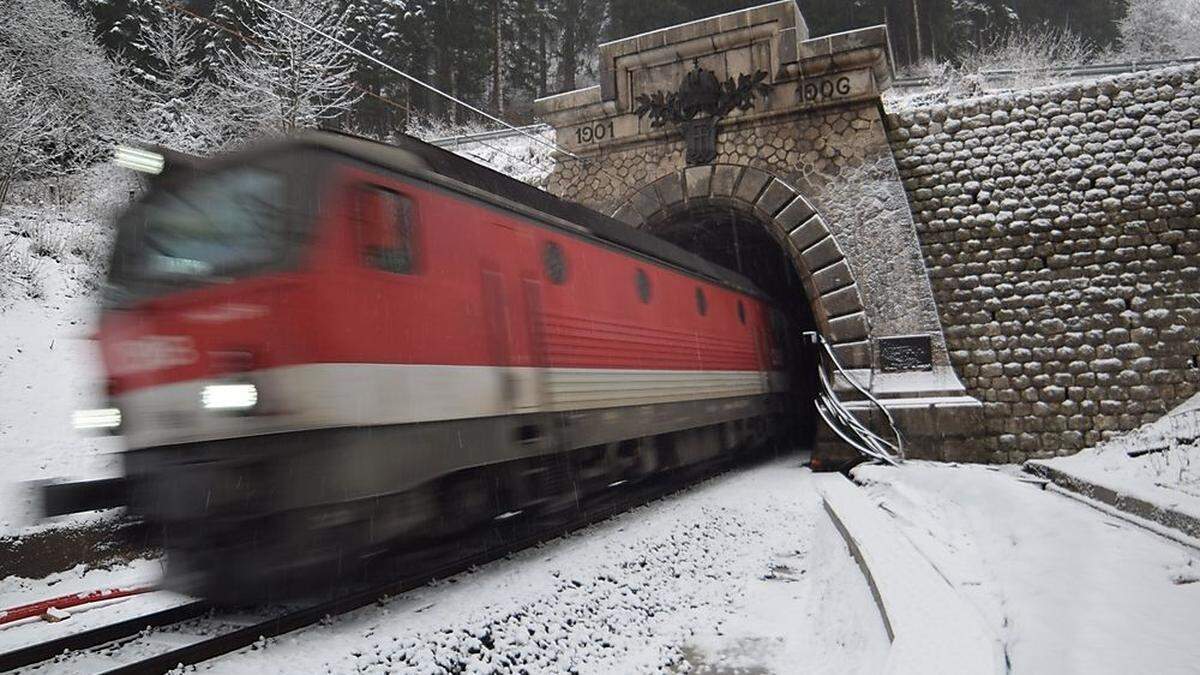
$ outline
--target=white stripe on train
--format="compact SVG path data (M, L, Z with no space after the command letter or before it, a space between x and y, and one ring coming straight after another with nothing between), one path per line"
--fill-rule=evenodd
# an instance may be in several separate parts
M129 449L323 428L403 424L540 412L557 412L747 396L783 391L787 385L784 373L763 371L704 371L379 364L347 364L323 363L262 370L218 380L197 380L135 390L116 399L122 414L123 431ZM206 410L201 403L205 386L232 382L254 384L258 403L250 412Z

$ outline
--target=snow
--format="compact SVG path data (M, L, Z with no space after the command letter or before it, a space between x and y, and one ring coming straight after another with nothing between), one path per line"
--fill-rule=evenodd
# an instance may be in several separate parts
M105 246L97 225L56 215L50 210L9 205L0 218L0 249L7 243L19 267L31 271L31 279L0 278L0 406L0 462L4 467L0 497L0 534L10 534L31 523L36 515L33 493L24 482L65 476L92 477L115 475L119 472L116 438L80 436L70 425L70 416L75 409L98 406L102 379L91 335L97 314L96 299L90 286L95 281L88 246Z
M1037 461L1088 482L1200 519L1200 394L1196 394L1155 422L1071 456Z
M0 610L70 594L112 588L132 588L157 583L161 575L161 560L139 559L129 563L106 568L90 568L83 565L36 580L14 577L8 577L0 581ZM75 607L68 610L69 618L57 623L47 623L35 617L0 626L0 652L11 650L190 602L191 598L164 591L156 591L151 593Z
M1200 618L1200 553L1108 516L1077 501L1019 479L1019 469L910 462L899 468L860 466L852 473L916 546L980 610L990 628L1002 637L1011 673L1194 673L1200 660L1200 643L1193 638Z
M513 178L539 187L543 186L554 167L553 149L554 133L552 128L542 125L523 127L518 131L486 131L482 129L456 129L447 126L427 125L419 124L410 131L415 135L456 154L472 160Z
M310 672L510 672L522 667L531 672L770 672L875 673L886 660L889 644L882 622L861 574L831 522L821 510L812 475L793 456L729 474L566 537L312 628L271 640L199 668L227 673Z
M853 546L873 589L892 638L892 645L884 672L898 674L990 675L1002 672L1001 649L995 634L989 631L978 614L899 531L895 524L860 489L838 474L821 475L819 484L825 506Z

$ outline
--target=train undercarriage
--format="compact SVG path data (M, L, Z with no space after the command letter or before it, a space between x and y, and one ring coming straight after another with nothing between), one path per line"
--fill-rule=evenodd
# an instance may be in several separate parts
M326 429L130 451L126 456L130 512L161 532L167 557L167 586L217 602L237 604L319 593L354 576L373 559L512 519L571 512L583 501L609 489L674 472L787 437L784 397L776 395L628 407L595 411L522 415L376 428Z

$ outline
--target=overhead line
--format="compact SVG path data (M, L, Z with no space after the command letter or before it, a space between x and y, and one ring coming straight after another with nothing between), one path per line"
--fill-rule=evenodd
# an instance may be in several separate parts
M427 83L422 80L403 71L316 27L309 24L284 11L274 7L261 0L251 0L264 9L280 15L287 19L386 69L490 120L528 137L538 143L578 159L580 158L556 143L525 132L509 123Z
M251 0L262 8L275 13L360 56L471 111L499 124L542 145L557 151L575 160L587 163L585 159L553 141L549 141L527 132L444 91L379 59L328 33L260 0ZM619 176L608 171L602 167L597 167L601 171L632 189L636 187Z
M197 13L184 6L170 0L164 0L164 4L169 8L187 14L195 19L209 24L248 43L257 45L261 43L254 38L238 30L223 23ZM522 162L538 170L543 170L543 166L527 158L512 153L500 147L490 144L483 140L475 140L474 142L517 161ZM412 109L387 97L375 93L356 83L350 83L354 88L385 103L402 110L411 115ZM478 154L463 149L462 152L468 154L486 165L487 160Z

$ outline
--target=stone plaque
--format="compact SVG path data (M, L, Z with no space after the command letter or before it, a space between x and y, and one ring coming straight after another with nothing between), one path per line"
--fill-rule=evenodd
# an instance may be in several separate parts
M879 338L877 342L879 350L880 367L883 372L922 371L932 371L932 340L930 335L911 335Z

